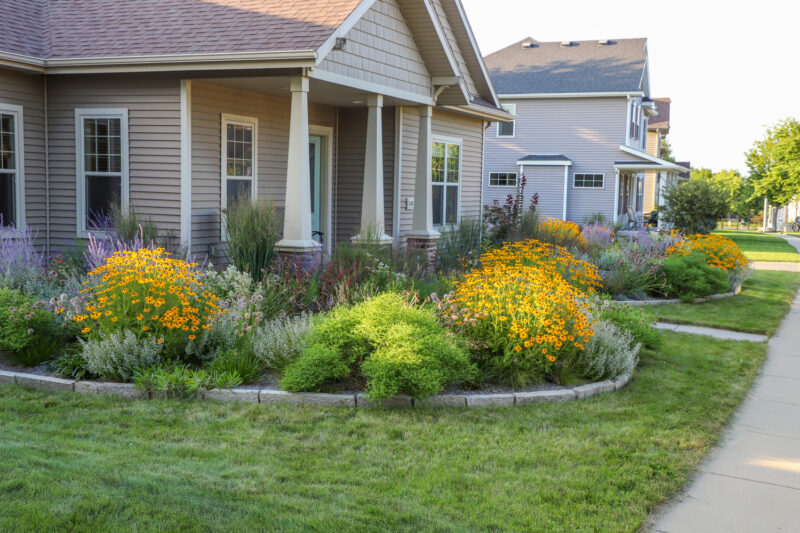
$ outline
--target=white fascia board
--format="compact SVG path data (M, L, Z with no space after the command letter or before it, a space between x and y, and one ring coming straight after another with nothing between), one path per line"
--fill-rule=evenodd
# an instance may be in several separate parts
M316 52L311 50L257 52L139 56L41 59L27 58L26 62L41 71L54 74L73 73L135 72L187 71L194 70L236 70L260 68L292 68L313 67L316 63ZM22 61L7 54L0 54L0 61Z
M316 64L319 65L332 50L338 38L345 37L353 27L373 6L377 0L363 0L351 13L344 21L319 48L317 52Z
M472 104L466 104L468 105L452 106L441 106L442 108L465 115L482 118L492 122L510 122L517 119L516 115L510 114L503 111L496 111Z
M17 69L39 72L44 72L44 60L29 56L5 52L0 52L0 65L6 66Z
M572 161L551 160L553 161L524 161L517 161L517 166L572 166Z
M472 29L461 2L460 0L453 0L459 12L472 47L483 75L486 81L493 98L493 103L499 107L499 99L479 48Z
M593 98L616 97L643 97L644 93L640 91L629 91L625 92L594 92L572 93L541 93L499 94L500 100L519 99L547 99L570 98Z
M619 149L627 153L646 160L660 165L664 168L678 171L679 172L690 172L689 168L652 156L644 152L622 145L620 145Z
M433 106L435 104L432 97L399 89L394 88L384 85L366 81L339 74L334 73L321 69L314 69L309 72L310 78L352 88L361 91L373 94L379 94L385 96L407 101L416 104Z
M431 20L439 40L444 50L452 71L455 75L463 78L462 74L456 63L455 58L442 28L436 12L431 4L430 0L423 0L423 4L427 11ZM469 97L465 95L468 102L469 101Z

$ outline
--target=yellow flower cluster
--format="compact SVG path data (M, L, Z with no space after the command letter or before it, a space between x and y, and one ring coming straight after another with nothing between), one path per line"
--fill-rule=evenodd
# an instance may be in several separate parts
M457 285L451 301L452 305L445 314L455 325L463 327L468 336L481 341L498 357L516 385L542 379L558 358L582 349L593 334L589 318L589 306L586 300L588 293L594 293L600 281L596 268L592 265L576 259L563 248L535 241L524 241L509 244L484 254L481 259L481 267L467 274Z
M575 246L581 248L585 248L587 243L578 224L572 222L554 218L549 218L539 222L538 229L539 239L547 242L569 246Z
M210 320L220 311L215 294L203 289L203 285L193 270L196 265L168 257L163 249L154 250L124 251L116 253L101 266L89 273L91 279L84 283L89 286L82 291L89 295L83 314L74 316L74 321L89 323L81 332L87 335L93 331L110 331L129 329L138 334L145 333L155 335L160 342L193 338L200 329L208 329Z
M693 253L701 253L705 255L710 266L727 271L742 271L748 268L750 263L736 243L727 237L715 234L706 235L697 234L687 236L684 240L674 245L667 250L667 255L687 256Z

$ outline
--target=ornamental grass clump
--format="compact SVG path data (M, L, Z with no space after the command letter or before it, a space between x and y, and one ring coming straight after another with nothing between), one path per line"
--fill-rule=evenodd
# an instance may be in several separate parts
M72 318L81 328L81 334L90 339L103 333L130 330L138 337L153 336L158 344L164 344L164 357L183 356L186 343L195 339L202 330L211 328L209 323L220 310L217 304L217 296L205 289L195 270L195 265L168 257L163 249L145 250L118 252L106 260L105 264L91 271L84 292L88 296L82 312Z
M450 325L460 330L475 343L484 370L488 378L516 386L528 386L555 375L560 362L572 360L577 352L583 350L593 335L587 296L595 293L600 281L596 267L573 257L563 248L534 241L512 243L483 255L481 267L469 273L458 283L450 301L441 303L444 319Z

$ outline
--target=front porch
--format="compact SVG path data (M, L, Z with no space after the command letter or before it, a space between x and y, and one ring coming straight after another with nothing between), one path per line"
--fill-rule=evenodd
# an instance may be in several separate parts
M182 154L183 181L192 194L182 194L183 210L181 238L193 252L220 259L223 240L222 213L229 206L246 199L271 202L282 213L283 234L278 246L280 253L305 258L331 252L336 243L368 236L386 245L416 245L427 249L439 237L435 217L450 211L461 212L459 196L438 194L434 182L434 107L427 97L408 95L385 95L317 79L302 71L269 76L196 78L182 81L182 144L188 147ZM460 188L461 175L455 171L450 176ZM456 156L459 160L464 140L459 140Z

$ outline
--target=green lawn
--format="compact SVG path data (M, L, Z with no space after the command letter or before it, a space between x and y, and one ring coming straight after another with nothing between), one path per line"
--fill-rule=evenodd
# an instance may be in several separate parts
M726 236L735 241L745 254L752 261L795 262L800 262L800 255L794 247L785 240L780 237L759 232L749 231L718 231L714 233Z
M128 401L105 397L28 390L15 386L0 386L0 531L160 531L299 530L330 531L637 531L653 509L684 486L695 466L717 439L736 406L742 401L766 355L765 344L740 343L665 332L663 350L645 354L633 381L621 391L578 402L489 409L371 410L232 404L172 400Z
M649 307L645 310L660 321L720 328L767 335L774 334L788 310L800 286L800 273L769 271L757 271L744 283L742 293L735 297L698 304L666 304Z

